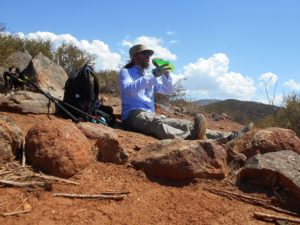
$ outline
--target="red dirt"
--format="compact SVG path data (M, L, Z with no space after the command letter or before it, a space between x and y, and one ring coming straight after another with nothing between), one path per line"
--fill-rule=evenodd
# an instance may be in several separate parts
M134 170L130 165L116 165L97 162L70 179L81 184L77 185L54 182L52 191L36 190L28 190L20 188L0 187L0 213L15 211L24 201L32 205L32 211L18 216L0 217L0 224L39 224L43 225L60 224L182 224L205 224L209 225L218 224L267 224L252 217L255 211L274 213L268 210L235 200L231 200L205 191L202 187L225 189L240 192L234 184L234 176L221 181L199 180L185 184L158 180L147 176L143 172ZM122 201L104 200L87 200L71 199L51 196L56 192L84 194L95 194L109 190L123 190L127 189L131 193ZM137 150L147 144L155 142L154 138L143 135L116 129L119 134L124 145L133 151ZM12 118L23 130L25 134L32 125L50 119L45 115L22 115L11 113L2 113ZM242 127L238 124L230 121L213 122L209 120L209 127L216 129L228 131ZM260 194L254 195L266 199L266 195Z

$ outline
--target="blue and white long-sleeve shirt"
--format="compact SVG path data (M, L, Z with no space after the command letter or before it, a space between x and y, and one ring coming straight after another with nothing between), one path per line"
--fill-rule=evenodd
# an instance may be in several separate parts
M134 109L140 109L154 113L154 93L168 94L172 94L174 89L173 90L172 80L171 76L166 77L165 75L161 76L161 79L157 78L152 74L146 74L146 71L142 69L137 66L134 66L128 69L124 68L120 69L119 78L119 84L122 103L122 120L127 119L129 112Z

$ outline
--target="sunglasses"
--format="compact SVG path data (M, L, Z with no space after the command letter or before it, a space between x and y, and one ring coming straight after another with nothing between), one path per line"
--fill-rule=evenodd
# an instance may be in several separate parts
M152 56L152 53L148 51L141 51L143 52L139 52L145 56L150 57Z

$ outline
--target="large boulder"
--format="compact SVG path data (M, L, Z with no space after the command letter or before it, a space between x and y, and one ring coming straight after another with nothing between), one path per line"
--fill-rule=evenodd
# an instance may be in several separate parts
M128 161L129 155L127 150L122 146L118 136L117 134L109 133L104 133L103 136L98 138L96 143L95 145L98 150L98 154L97 159L100 161L105 162L109 162L119 164L123 164Z
M129 157L129 153L126 148L123 147L120 140L118 135L115 130L109 127L104 125L84 122L77 124L77 125L82 132L90 139L95 140L95 144L97 152L97 158L99 161L119 164L123 164L127 162Z
M7 117L3 115L0 114L0 164L12 161L15 157L16 152L21 149L24 139L24 135L23 137L22 131L14 122Z
M147 146L140 151L138 153L131 162L133 166L140 168L146 173L154 176L167 178L177 180L182 180L196 178L215 178L219 179L224 178L227 174L227 152L223 147L213 142L207 141L191 141L175 139L173 140L165 140L161 141L156 144L152 144Z
M2 110L17 112L22 113L46 114L54 114L56 110L55 104L51 102L49 106L49 99L44 96L44 95L37 93L25 91L17 91L12 94L1 94L0 92L0 106Z
M88 122L81 122L77 124L77 127L84 133L87 138L96 140L100 138L102 138L106 135L116 135L116 133L114 129L107 126L101 124L97 124Z
M8 68L12 66L19 68L20 73L21 72L27 68L32 58L32 57L29 53L15 52L14 52L6 59L5 64L7 67Z
M92 147L88 140L76 126L75 124L69 121L55 119L53 120L48 120L33 127L27 132L25 148L26 150L26 155L28 162L50 174L61 177L68 178L87 167L93 160Z
M7 70L8 72L7 68L3 67L0 66L0 93L3 92L5 92L5 84L4 80L3 75Z
M267 187L272 191L275 187L279 191L281 191L281 195L288 199L285 200L290 200L294 199L299 208L300 206L300 155L290 150L284 150L282 151L272 152L264 154L263 155L259 154L251 158L247 161L245 166L239 174L239 184L242 184L246 182L261 186L263 185Z
M228 146L233 152L238 152L244 154L248 158L250 158L258 153L265 154L263 153L274 152L284 149L291 150L300 154L300 140L292 130L274 127L266 129L255 132L250 132L246 134L241 138L231 142Z
M30 64L27 69L28 73L33 75L35 79L36 84L44 91L49 93L50 94L54 97L61 99L63 98L63 91L65 83L68 77L66 73L63 68L46 57L41 53L39 54L33 58Z

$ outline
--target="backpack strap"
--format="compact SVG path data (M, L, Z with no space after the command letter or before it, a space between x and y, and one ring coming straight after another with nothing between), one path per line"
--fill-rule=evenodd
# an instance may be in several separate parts
M86 83L88 84L89 96L89 100L87 103L87 109L88 109L87 113L93 115L95 114L95 109L98 98L99 92L99 82L96 76L95 76L93 68L87 64L85 64L81 72L84 74L84 78ZM91 77L93 78L93 82L91 82Z

